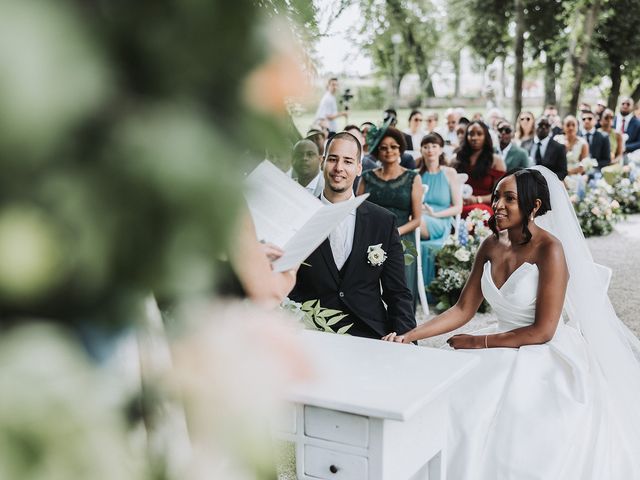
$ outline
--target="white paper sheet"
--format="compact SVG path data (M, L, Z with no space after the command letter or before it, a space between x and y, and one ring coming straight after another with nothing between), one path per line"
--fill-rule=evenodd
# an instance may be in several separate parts
M247 178L248 189L247 200L259 240L272 243L283 249L284 255L272 264L275 271L283 271L296 267L326 239L331 232L347 215L358 207L368 197L368 193L341 203L326 205L308 193L305 189L265 159Z

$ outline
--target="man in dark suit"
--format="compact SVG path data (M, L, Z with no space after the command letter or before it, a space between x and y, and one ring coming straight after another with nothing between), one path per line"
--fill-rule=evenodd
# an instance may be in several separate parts
M620 103L619 113L614 120L613 126L615 130L620 132L625 140L624 153L630 153L636 150L640 149L640 121L634 116L633 109L634 101L629 97L624 97Z
M567 164L565 147L550 137L551 124L547 117L542 116L536 122L536 134L530 150L530 156L533 165L542 165L550 169L557 175L560 180L563 180L567 174Z
M583 128L581 132L581 136L586 139L589 146L590 157L597 160L599 169L610 164L611 163L609 138L602 133L596 130L595 124L596 122L595 114L589 110L583 110L581 116L582 124Z
M344 311L348 315L332 328L338 329L345 325L354 324L347 332L352 335L378 339L393 331L401 334L410 330L416 326L412 294L407 287L404 268L404 256L394 215L375 204L365 201L359 208L338 225L330 235L305 261L298 271L296 284L289 296L294 301L302 302L318 298L322 307ZM328 142L323 161L323 173L326 184L320 201L331 203L349 200L353 194L353 183L361 170L361 146L354 136L346 132L339 132Z

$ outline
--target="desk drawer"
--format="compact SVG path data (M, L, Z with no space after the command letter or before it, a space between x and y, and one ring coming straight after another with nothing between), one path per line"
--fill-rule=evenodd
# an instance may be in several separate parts
M316 438L362 447L368 447L369 427L369 421L368 417L315 407L309 406L305 406L304 419L304 431L306 436Z
M347 454L310 445L305 445L304 450L304 473L314 478L329 480L365 480L368 476L368 459L365 457Z

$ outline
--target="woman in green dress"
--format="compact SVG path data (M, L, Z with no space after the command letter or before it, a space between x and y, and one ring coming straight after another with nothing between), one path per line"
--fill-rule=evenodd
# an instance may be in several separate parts
M417 172L405 168L400 165L400 158L406 147L403 133L393 127L389 127L381 133L380 140L374 147L373 152L383 166L363 173L357 191L358 195L365 193L370 193L368 200L387 209L396 216L399 233L403 241L408 241L415 246L415 230L420 226L423 190L421 181ZM415 310L417 295L417 265L415 261L405 267L407 285L413 294Z

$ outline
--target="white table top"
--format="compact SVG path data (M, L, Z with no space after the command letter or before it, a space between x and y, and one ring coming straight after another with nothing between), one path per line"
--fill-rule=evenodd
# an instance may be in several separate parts
M313 380L293 386L287 397L288 401L363 415L398 420L406 420L425 406L471 369L480 360L473 353L423 347L328 333L305 330L300 334L303 345L316 370L317 375Z

